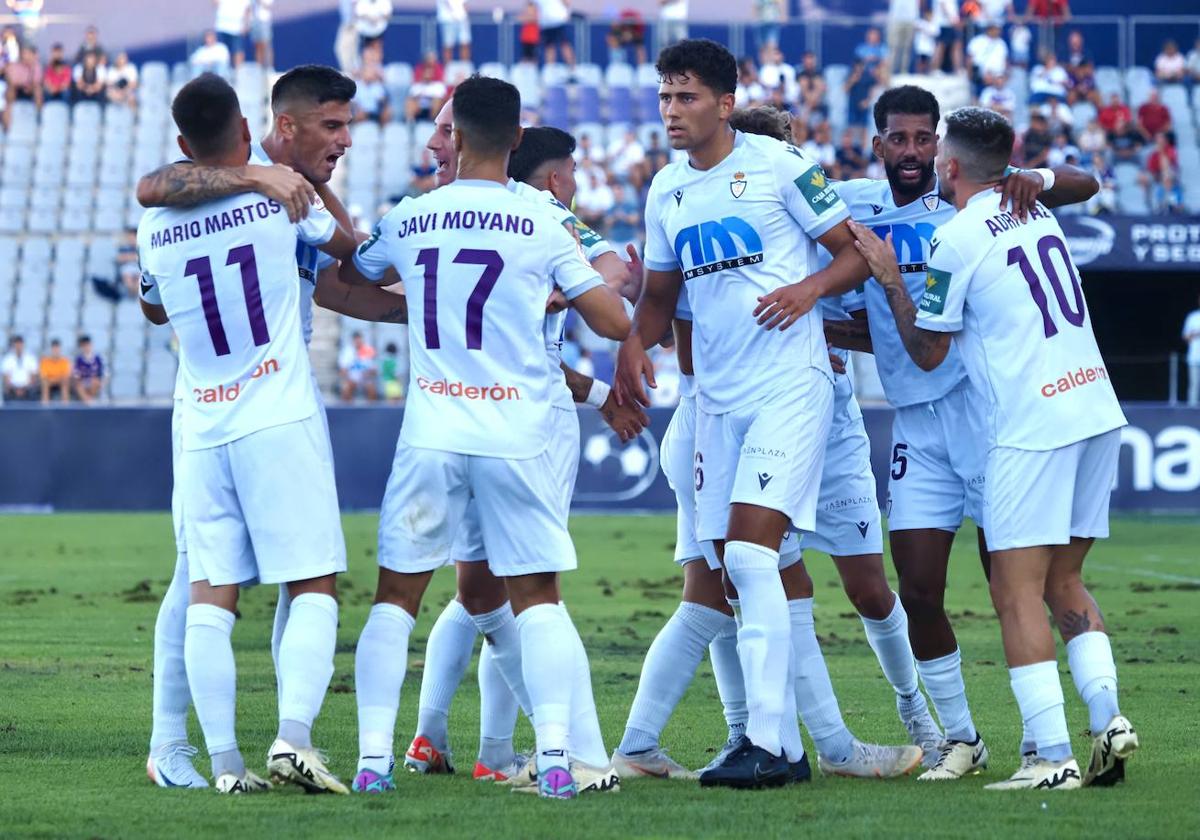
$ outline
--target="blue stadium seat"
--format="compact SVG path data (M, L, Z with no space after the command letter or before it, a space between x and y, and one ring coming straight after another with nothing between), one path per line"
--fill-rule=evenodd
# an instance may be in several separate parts
M541 115L543 124L566 130L570 127L569 110L569 101L567 91L564 87L556 85L545 88L543 94L542 111Z
M637 103L637 111L642 121L649 121L655 118L659 113L658 86L642 86L638 88Z
M70 123L70 108L66 103L56 101L45 103L42 110L41 119L41 129L39 142L44 143L55 137L62 137L64 144Z
M413 69L411 65L405 62L394 62L386 65L384 69L384 81L390 98L396 107L402 104L413 81Z
M1124 85L1120 70L1116 67L1106 66L1098 66L1096 70L1096 86L1106 105L1111 94L1115 93L1124 98Z
M617 87L632 88L635 82L635 70L631 65L627 64L614 62L609 64L605 70L605 83L609 88Z
M543 65L541 69L541 86L546 87L558 85L565 85L569 83L572 75L570 69L564 64L555 62Z
M634 122L634 106L632 90L628 87L614 87L609 88L609 112L608 116L609 122Z
M577 124L574 128L573 134L578 142L585 136L589 137L593 146L599 145L603 145L604 139L604 126L598 121L588 121Z
M480 65L479 72L481 75L505 80L509 80L509 71L508 66L498 62L487 62Z
M60 212L58 207L32 207L29 211L26 223L27 230L32 233L51 234L57 232L60 221Z
M541 81L537 67L528 63L519 63L512 68L510 81L519 91L523 107L527 109L539 107L541 99Z
M23 210L29 202L29 190L23 186L5 186L0 188L0 208L9 209L14 208Z
M582 122L597 121L601 118L601 99L599 86L589 85L580 85L577 91L578 96L576 106L578 120Z
M10 186L25 185L31 181L33 156L30 146L15 145L10 142L4 151L4 160L3 165L0 169L0 182Z
M659 148L666 148L665 130L660 120L656 122L643 122L638 129L638 138L643 148L648 150L652 146L651 137L657 135L659 139Z
M659 81L659 77L657 69L653 63L644 63L637 66L635 79L637 85L643 87L652 86L657 88Z

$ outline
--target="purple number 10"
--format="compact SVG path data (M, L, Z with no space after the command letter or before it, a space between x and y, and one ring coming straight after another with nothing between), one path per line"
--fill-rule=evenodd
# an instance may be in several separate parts
M1086 316L1084 300L1077 274L1065 245L1059 237L1047 234L1038 241L1037 248L1041 266L1053 290L1061 311L1067 322L1076 327L1082 326ZM1050 338L1060 331L1051 316L1047 297L1041 281L1023 248L1018 246L1010 249L1007 255L1007 265L1018 265L1028 285L1032 297L1041 312L1045 337ZM1073 305L1069 302L1051 257L1051 252L1057 250L1060 254L1072 284Z
M452 261L457 264L483 266L483 272L467 301L465 329L467 350L482 350L483 309L504 267L504 262L499 253L493 250L461 249ZM421 249L415 261L424 268L424 327L426 348L432 350L440 348L437 314L437 296L439 248Z
M247 310L254 346L260 346L268 343L270 338L264 314L256 261L253 245L248 244L232 248L227 255L226 266L239 265ZM194 275L198 281L202 307L216 356L228 355L230 351L217 301L210 259L206 256L191 259L185 264L185 275Z

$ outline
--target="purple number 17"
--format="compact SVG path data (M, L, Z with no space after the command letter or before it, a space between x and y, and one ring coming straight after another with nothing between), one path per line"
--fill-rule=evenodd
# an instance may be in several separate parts
M270 338L264 314L256 261L253 245L248 244L233 248L228 252L226 266L239 265L252 338L255 346L267 344ZM185 275L196 276L199 287L202 307L216 356L222 356L231 353L218 306L211 263L208 256L190 259L185 265Z
M483 308L494 288L504 267L504 262L499 253L493 250L461 249L452 261L457 264L483 266L483 272L467 301L465 329L467 350L482 350ZM441 349L437 318L437 296L439 249L431 248L419 251L416 262L424 268L424 326L426 349Z

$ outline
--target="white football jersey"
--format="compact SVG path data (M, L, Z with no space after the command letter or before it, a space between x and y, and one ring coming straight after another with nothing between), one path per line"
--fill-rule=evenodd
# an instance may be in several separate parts
M863 178L838 183L837 188L851 215L857 222L870 227L883 240L891 232L893 239L893 246L908 292L916 304L924 292L930 244L937 228L955 216L955 207L940 198L936 181L930 193L901 207L896 206L889 181ZM941 366L930 372L923 371L911 360L901 341L890 306L882 287L871 278L863 288L876 365L886 398L891 405L898 408L937 400L958 386L967 376L957 349L953 348Z
M849 351L833 348L829 348L828 352L838 357L846 367L846 374L834 375L834 399L830 435L831 439L838 439L848 428L857 427L858 422L862 417L861 409L855 397L853 387L853 370ZM848 320L852 317L849 313L863 308L863 293L857 289L838 297L821 299L819 310L823 319L833 321Z
M693 357L701 408L710 413L724 413L754 401L798 370L813 366L832 379L819 310L810 311L784 332L760 328L753 314L760 297L780 287L800 281L817 269L816 239L848 217L848 211L819 165L798 149L770 138L737 132L732 153L714 168L700 172L685 159L668 165L655 176L647 198L645 266L655 271L682 271L693 316Z
M972 197L954 219L941 226L931 245L930 271L915 323L922 329L953 333L974 386L989 400L993 445L1032 450L1056 449L1120 427L1126 423L1095 339L1080 282L1080 275L1068 251L1064 233L1054 216L1039 203L1024 224L1000 207L1000 195L988 189Z
M541 454L548 442L553 391L563 380L556 361L550 366L545 336L546 300L556 285L570 301L602 283L575 241L549 209L516 197L497 182L460 180L414 199L401 202L380 221L371 238L360 246L354 258L360 273L377 280L392 265L406 281L409 312L410 376L402 439L410 446L481 456L523 459Z
M181 344L179 380L184 407L183 444L186 450L217 446L271 426L297 421L311 415L318 408L311 384L311 368L301 332L296 258L297 237L310 244L323 244L331 238L337 223L323 207L314 206L305 220L293 226L281 205L254 193L229 197L187 209L155 208L146 212L138 226L138 244L144 296L158 294Z

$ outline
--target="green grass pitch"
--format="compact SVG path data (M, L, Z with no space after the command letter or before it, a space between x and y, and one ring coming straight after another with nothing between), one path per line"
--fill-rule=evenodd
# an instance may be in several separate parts
M991 748L993 765L984 775L929 787L910 778L884 782L818 778L811 784L764 792L702 791L694 782L627 781L619 794L545 803L470 780L478 734L478 696L473 666L451 710L451 734L459 775L433 778L398 773L399 792L384 797L313 797L288 789L257 797L221 798L209 791L160 790L148 783L143 771L150 725L151 637L158 602L175 561L168 515L63 515L0 519L0 837L341 837L378 835L444 837L980 837L1200 837L1200 645L1200 523L1193 519L1119 519L1088 561L1087 577L1107 616L1119 667L1122 708L1139 729L1142 743L1122 787L1053 794L986 793L982 786L1013 771L1021 727L1004 666L998 628L968 530L956 542L947 601L964 654L968 692L977 724ZM647 645L678 602L680 576L671 561L674 522L668 517L576 517L572 523L581 569L565 578L564 594L589 650L599 713L610 749L619 741ZM847 722L860 738L895 743L904 739L888 687L825 557L812 554L807 561L817 585L817 627ZM349 782L356 758L353 649L373 595L376 516L354 514L344 519L351 571L344 580L336 673L315 733L334 771ZM274 686L268 644L275 592L262 588L245 593L234 638L239 670L239 736L249 764L261 765L275 727ZM665 732L663 743L685 765L704 765L726 733L707 661ZM398 753L413 735L425 639L453 586L453 574L437 574L413 638L397 731ZM1087 717L1063 666L1062 677L1077 758L1088 756ZM522 720L517 747L531 745L532 732ZM192 742L204 743L193 718Z

